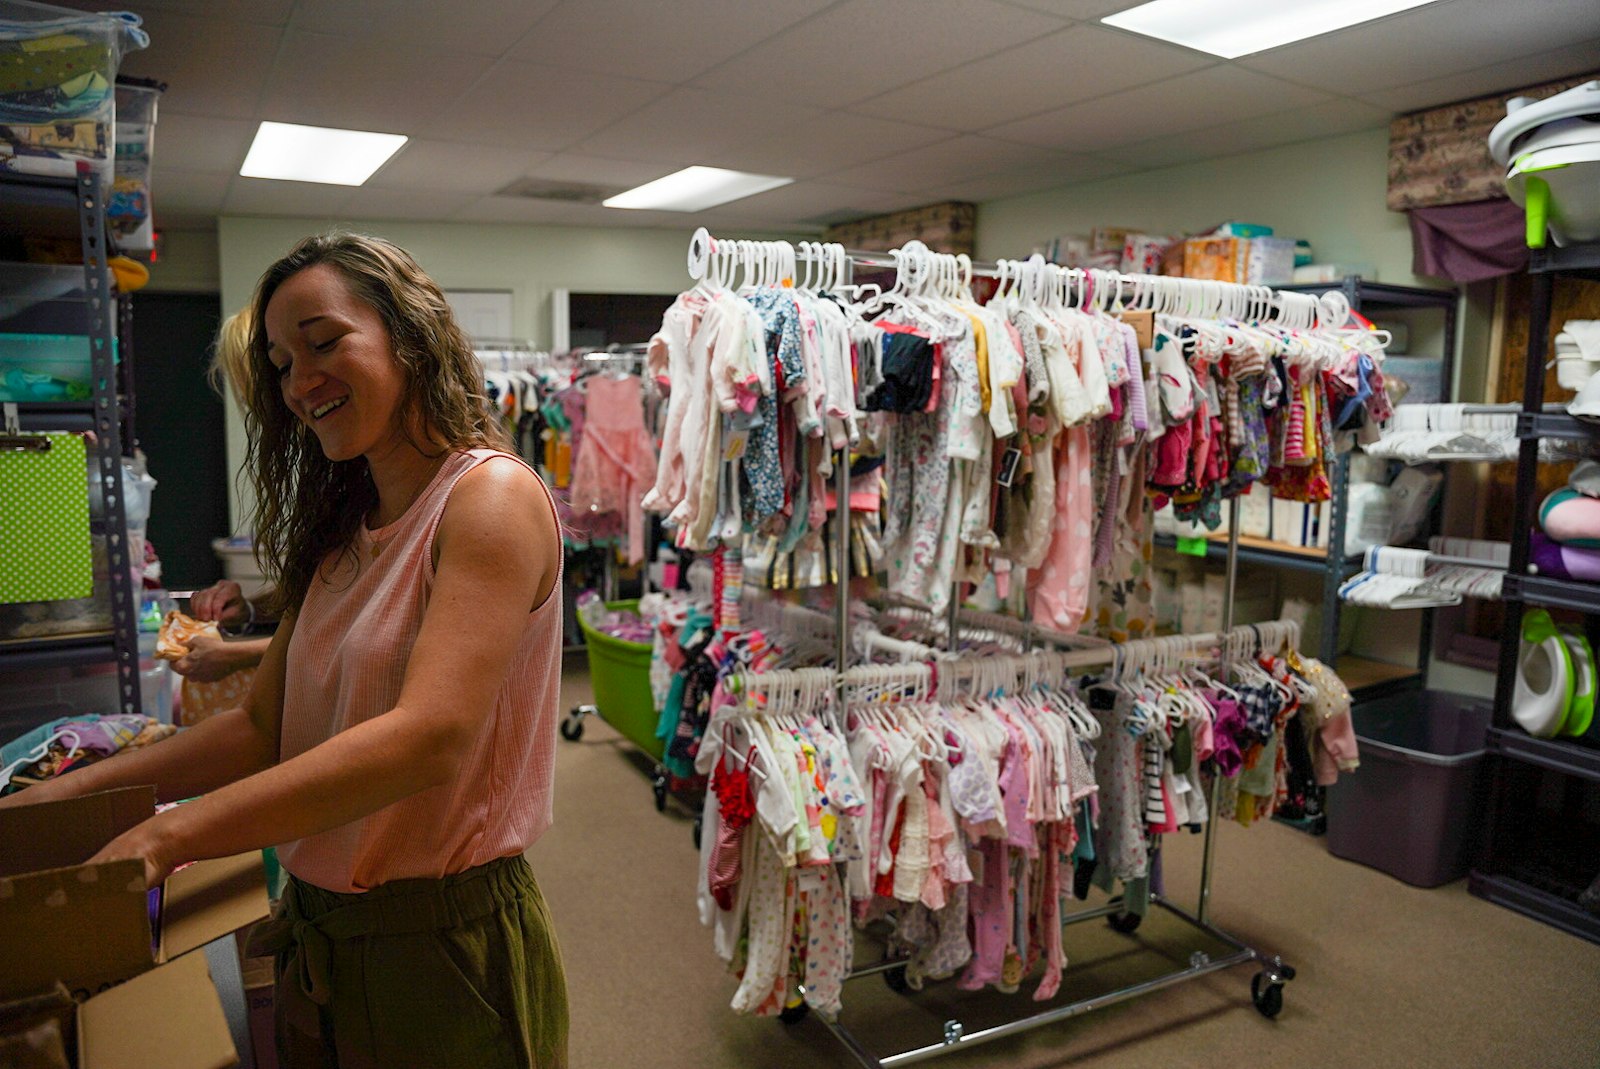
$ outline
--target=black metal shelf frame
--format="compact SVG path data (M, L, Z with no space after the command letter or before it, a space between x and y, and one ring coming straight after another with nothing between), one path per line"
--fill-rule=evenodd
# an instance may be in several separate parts
M1521 621L1525 604L1536 604L1600 616L1600 585L1569 582L1529 573L1531 530L1535 519L1540 438L1591 440L1600 438L1600 428L1544 407L1544 378L1549 346L1554 283L1561 276L1600 281L1600 243L1581 246L1532 250L1530 259L1531 289L1528 342L1525 363L1509 564L1501 592L1505 604L1496 681L1494 719L1486 740L1492 759L1476 867L1469 885L1473 893L1595 942L1600 942L1600 918L1581 910L1575 903L1506 872L1517 827L1512 813L1516 780L1506 762L1519 762L1591 782L1600 782L1600 751L1563 740L1538 740L1520 731L1511 714L1520 650Z
M126 537L127 521L121 474L126 421L132 407L121 402L132 383L131 351L118 362L116 340L119 314L127 316L112 291L103 191L97 175L81 163L75 180L7 173L0 174L0 229L10 234L78 239L82 255L87 334L90 341L92 396L87 405L22 405L22 417L31 429L93 429L98 443L91 462L101 487L105 515L100 529L106 533L113 628L108 642L80 639L47 640L0 647L0 667L26 670L45 666L113 661L117 677L117 705L122 713L138 713L142 709L139 672L138 605L133 588L133 568Z
M1516 728L1490 727L1486 741L1490 750L1510 758L1564 774L1600 783L1600 750L1563 739L1544 739L1529 735Z
M1241 543L1237 549L1238 559L1247 563L1317 572L1321 572L1331 567L1327 555L1316 555ZM1229 548L1226 542L1207 538L1205 555L1207 559L1226 560ZM1178 540L1174 535L1156 534L1153 538L1154 544L1163 549L1176 550ZM1337 563L1345 578L1359 570L1359 558L1348 558Z

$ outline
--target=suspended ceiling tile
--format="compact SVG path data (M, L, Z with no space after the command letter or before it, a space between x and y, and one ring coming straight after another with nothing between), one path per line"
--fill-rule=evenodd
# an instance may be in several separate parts
M763 140L821 114L816 107L768 99L756 99L686 87L674 89L630 115L574 146L579 152L604 156L624 156L678 164L723 165L752 141ZM675 169L667 166L662 173Z
M561 5L509 52L514 58L560 67L576 67L680 84L826 7L831 0L790 0L777 4L757 4L744 0L675 0L671 3L640 3L635 0L589 0Z
M724 155L730 166L746 170L804 178L947 140L951 135L950 131L841 112L831 112L781 128L768 127L769 138L736 147Z
M481 198L455 213L451 220L461 222L490 222L544 225L564 225L629 226L646 225L645 216L658 216L662 213L638 213L615 211L560 202L513 197L491 196Z
M488 61L476 56L438 50L408 50L366 39L291 31L270 77L261 110L262 118L278 121L416 135L418 120L445 109L475 81ZM425 77L426 90L419 93L419 78Z
M1129 144L1295 107L1324 102L1330 95L1253 72L1223 65L1210 68L1095 99L991 129L989 134L1064 150L1095 153L1117 145Z
M536 164L527 171L527 176L563 182L620 189L628 189L660 177L674 169L673 165L606 158L568 152L552 156Z
M974 132L1068 104L1209 66L1213 61L1198 53L1090 26L1075 26L919 81L855 106L853 111Z
M189 115L163 106L158 108L154 160L158 168L163 160L171 159L185 171L231 175L236 173L242 164L257 127L256 122L240 119L223 119Z
M647 104L667 90L664 85L596 71L556 70L531 64L504 60L497 63L464 95L419 125L417 133L445 140L481 142L535 150L552 151L568 148Z
M1064 20L990 0L847 0L754 47L695 80L694 84L723 91L782 97L824 107L842 107L1061 28Z
M153 173L151 181L151 197L157 225L164 225L173 212L214 218L221 210L231 182L230 176L224 174L202 173L163 168L158 164Z
M549 158L549 154L492 145L467 144L412 138L367 183L372 187L411 191L434 191L486 196L525 174L530 166Z
M126 75L161 80L169 85L160 106L187 114L246 119L255 118L257 105L284 31L276 27L209 16L203 18L150 9L143 20L151 40L149 48L124 55L119 71Z
M448 218L480 199L472 194L428 192L360 187L343 208L343 214L351 219L428 221Z
M332 218L341 217L344 206L349 203L355 190L351 187L239 177L234 176L223 206L223 214Z
M1539 0L1534 5L1503 0L1445 0L1382 20L1238 60L1241 65L1290 80L1344 94L1370 96L1372 91L1428 80L1600 36L1600 4L1592 0ZM1600 65L1600 56L1593 56L1591 66Z
M1022 195L1127 173L1135 168L1113 161L1084 156L1063 158L1048 165L1014 168L994 174L939 186L927 191L928 199L980 202Z
M900 193L915 193L939 186L982 177L1018 167L1032 167L1052 163L1062 158L1061 154L1031 146L971 135L961 135L933 145L903 153L827 175L827 180L832 183Z
M372 40L407 49L455 51L490 57L502 56L514 42L555 8L558 0L472 0L466 3L444 3L434 0L317 0L300 5L296 23L298 29Z
M1154 168L1243 153L1319 138L1332 137L1361 130L1387 126L1391 116L1388 110L1351 100L1337 99L1324 103L1198 130L1169 134L1148 141L1106 150L1106 156L1143 168Z
M1023 8L1043 12L1077 20L1093 20L1137 5L1144 0L1007 0L1013 5Z
M1497 93L1510 96L1515 90L1547 82L1585 75L1600 68L1600 37L1560 48L1556 48L1496 64L1396 88L1357 93L1361 99L1398 113L1403 113Z
M905 207L917 198L899 194L878 192L821 182L798 182L792 185L737 201L722 207L727 213L773 225L823 225L819 221L826 217L855 219L891 212Z

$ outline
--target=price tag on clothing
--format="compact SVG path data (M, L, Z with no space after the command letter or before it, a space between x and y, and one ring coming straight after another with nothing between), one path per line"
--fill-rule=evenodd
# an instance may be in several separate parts
M1176 551L1181 554L1204 557L1207 551L1207 539L1200 537L1178 537L1176 541Z
M1002 456L996 481L1001 487L1010 488L1017 474L1022 457L1020 449L1013 447L1007 449Z

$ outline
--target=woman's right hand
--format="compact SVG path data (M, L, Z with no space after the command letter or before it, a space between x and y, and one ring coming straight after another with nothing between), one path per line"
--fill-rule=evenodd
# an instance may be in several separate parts
M210 587L195 592L190 601L190 615L201 621L216 621L228 627L236 627L249 619L249 608L238 582L224 579Z

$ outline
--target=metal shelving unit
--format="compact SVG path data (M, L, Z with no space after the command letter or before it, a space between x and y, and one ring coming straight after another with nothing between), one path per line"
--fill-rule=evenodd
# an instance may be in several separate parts
M1241 535L1238 545L1238 557L1241 562L1321 573L1330 567L1328 552L1320 549L1294 546ZM1221 537L1207 537L1204 556L1211 560L1225 560L1228 552L1228 541ZM1155 546L1176 551L1178 540L1174 535L1156 534L1153 538ZM1337 564L1343 571L1341 581L1359 569L1359 557L1348 557Z
M68 299L83 304L82 333L90 339L92 394L88 402L19 404L20 423L27 430L93 431L96 441L89 458L101 487L105 515L97 530L106 536L113 629L109 632L0 642L0 672L113 662L117 676L117 702L120 713L141 712L138 639L138 606L126 536L127 527L120 462L131 428L131 348L125 336L120 367L117 344L119 316L127 336L130 312L113 292L102 190L96 174L81 164L75 180L0 172L0 234L78 241L82 256L82 294ZM9 264L4 273L0 300L42 297L37 286L57 284L64 276L62 269Z
M1339 623L1342 607L1338 594L1339 586L1359 569L1359 558L1348 558L1339 552L1280 545L1246 537L1239 539L1238 559L1253 564L1322 573L1321 601L1322 623L1318 658L1344 672L1338 653ZM1444 314L1441 361L1441 382L1448 395L1453 375L1459 293L1454 289L1442 290L1378 283L1349 275L1337 284L1301 284L1276 287L1283 290L1319 294L1335 290L1345 296L1353 310L1367 313L1407 309L1437 309ZM1328 546L1343 548L1349 485L1348 459L1343 455L1337 456L1328 471L1332 490ZM1421 689L1432 644L1431 627L1425 623L1415 669L1388 673L1379 691L1351 690L1359 701L1407 689ZM1206 560L1220 560L1226 556L1226 541L1208 540ZM1177 541L1171 536L1157 535L1155 545L1174 550Z
M1529 789L1529 775L1562 776L1558 793L1567 798L1600 789L1600 750L1569 738L1540 739L1526 734L1511 717L1524 607L1531 604L1583 613L1591 631L1600 620L1600 585L1566 581L1529 574L1530 536L1538 503L1539 439L1591 440L1600 438L1600 428L1544 407L1544 385L1554 284L1558 275L1600 282L1600 243L1581 246L1532 250L1529 270L1532 275L1531 304L1512 524L1510 564L1501 589L1506 608L1500 644L1493 724L1486 738L1492 757L1479 854L1468 885L1473 893L1575 935L1600 944L1600 917L1578 907L1574 872L1600 860L1581 840L1544 839L1531 851L1527 841L1540 830L1529 818L1534 792Z

